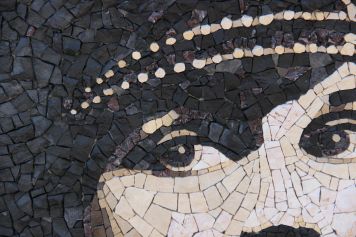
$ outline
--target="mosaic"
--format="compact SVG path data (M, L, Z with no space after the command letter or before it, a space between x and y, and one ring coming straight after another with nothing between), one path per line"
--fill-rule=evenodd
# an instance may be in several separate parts
M356 126L355 1L347 0L269 0L265 1L243 0L206 1L190 0L1 0L0 8L0 236L113 237L125 236L160 237L217 237L230 236L255 237L356 237Z

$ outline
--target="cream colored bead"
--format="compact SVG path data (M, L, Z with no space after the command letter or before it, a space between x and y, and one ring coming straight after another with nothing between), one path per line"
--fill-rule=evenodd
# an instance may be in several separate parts
M179 73L184 72L186 68L184 63L176 63L174 67L174 71L177 73Z
M340 52L342 55L353 56L355 51L355 45L351 43L346 43L342 48Z
M70 112L72 115L76 115L77 114L77 110L73 109L72 108Z
M185 31L183 34L183 38L186 40L192 40L194 36L194 35L193 31L189 30L190 31Z
M320 21L324 20L325 16L324 18L324 13L319 11L315 12L315 18L319 21Z
M81 108L85 109L89 107L89 103L85 101L86 102L82 102L81 104Z
M125 90L129 89L130 85L129 82L125 81L123 81L121 85L121 88Z
M304 53L306 49L305 45L304 45L300 43L295 43L293 49L294 52L297 53Z
M172 37L170 37L166 39L166 44L169 45L174 45L176 43L176 39Z
M141 57L141 53L137 51L134 51L132 54L132 58L135 60L139 60Z
M206 60L204 59L194 59L192 64L193 66L194 67L198 69L199 69L203 68L206 64Z
M110 78L115 75L114 74L113 70L109 70L105 73L105 77L108 78Z
M302 16L304 20L310 20L312 18L312 14L309 12L303 12Z
M202 25L200 30L201 30L202 35L207 35L211 33L211 29L210 25Z
M122 60L119 60L117 64L119 68L123 68L127 66L127 65L126 61Z
M338 49L333 45L329 45L331 46L327 47L327 49L326 49L328 54L337 54L338 53Z
M343 11L339 12L339 19L341 20L345 20L347 18L347 14Z
M274 15L272 14L266 14L268 15L263 15L259 17L259 22L263 25L268 25L273 21L274 17Z
M154 42L150 44L150 50L153 52L157 52L158 51L160 47L159 46L156 42Z
M224 17L221 22L220 24L221 24L222 29L228 30L229 29L232 27L232 20L230 18Z
M243 50L239 48L235 48L233 53L233 57L236 58L242 58L244 55L244 51Z
M85 92L90 93L91 92L91 88L90 87L86 87L85 90Z
M113 95L114 92L112 88L107 88L109 89L104 89L103 92L104 95L108 96Z
M250 27L252 25L253 19L251 16L247 15L243 15L241 19L242 23L245 27Z
M318 46L315 44L310 44L309 47L309 51L312 53L316 53L318 50Z
M164 78L166 74L165 70L162 68L158 68L155 73L155 76L158 78Z
M101 100L100 96L95 96L93 99L93 103L97 104L101 102Z
M259 45L256 45L252 50L253 55L258 56L264 55L263 54L263 47Z
M278 54L283 54L285 50L285 48L281 45L279 45L275 47L275 52Z
M221 55L220 54L216 54L218 55L214 55L212 58L212 61L215 63L219 63L223 60Z
M294 11L288 10L284 11L284 12L283 16L285 20L292 20L294 17L294 13L295 15Z
M96 78L96 83L98 84L102 84L103 83L103 79L101 78Z
M143 83L147 81L148 79L148 74L146 73L139 73L138 76L138 81L141 83Z

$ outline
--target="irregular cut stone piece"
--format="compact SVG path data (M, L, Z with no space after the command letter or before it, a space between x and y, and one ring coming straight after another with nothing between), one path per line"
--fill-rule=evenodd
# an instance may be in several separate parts
M170 222L171 218L171 212L157 205L153 204L152 204L145 214L144 219L162 234L165 236L167 235Z
M142 217L146 212L146 211L152 202L155 193L141 189L139 189L134 187L130 187L125 190L124 195L126 198L131 207L136 213Z
M355 45L351 43L346 43L342 48L340 52L342 55L353 56L355 52Z

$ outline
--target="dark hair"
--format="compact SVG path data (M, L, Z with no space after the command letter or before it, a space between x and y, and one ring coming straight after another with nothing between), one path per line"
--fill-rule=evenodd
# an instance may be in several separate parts
M274 107L289 100L297 98L313 85L334 71L341 62L356 60L340 55L314 54L290 54L238 59L197 70L187 64L187 70L180 74L171 74L172 63L229 52L235 47L251 48L256 44L266 47L278 43L287 45L297 41L315 42L319 45L343 44L343 34L352 30L353 23L332 20L323 22L297 20L293 21L276 21L268 26L244 27L224 32L219 31L206 37L199 36L190 41L179 40L174 47L162 44L166 33L179 35L187 29L200 23L215 22L227 15L240 19L242 11L256 17L261 8L252 1L238 1L212 2L184 0L170 1L114 1L110 0L76 1L0 1L0 22L1 26L0 43L0 160L0 209L3 214L0 218L1 234L7 236L31 235L38 236L80 236L83 232L83 213L96 193L99 176L104 172L110 156L119 157L121 148L126 159L121 162L128 167L158 170L162 168L150 152L153 146L158 151L165 146L155 147L165 128L147 138L137 131L142 124L156 115L174 109L183 116L172 128L187 127L199 134L198 138L191 138L191 144L198 142L213 143L232 158L237 159L255 149L261 144L261 118ZM275 12L285 9L345 9L336 2L319 6L319 1L302 1L300 6L273 0L268 6ZM130 90L117 90L119 94L111 96L101 96L101 103L92 105L87 109L80 109L80 104L96 95L102 95L102 90L111 87L120 87L122 80L130 81ZM146 84L137 83L137 73L145 70L152 72L158 66L165 68L168 74L162 79L151 78ZM109 68L115 70L116 74L105 83L96 86L95 78L102 77ZM161 50L157 53L148 53L147 48L152 41L160 42ZM132 50L144 51L142 60L136 62L130 59ZM118 70L116 64L122 58L128 63L128 67ZM71 108L78 111L77 115L70 114ZM88 85L92 88L91 92L83 91Z

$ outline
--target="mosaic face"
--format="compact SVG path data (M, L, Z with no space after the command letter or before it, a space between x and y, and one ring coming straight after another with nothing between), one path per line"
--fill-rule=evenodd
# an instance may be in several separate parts
M149 0L1 0L0 5L0 236L109 237L201 236L280 237L356 237L356 195L355 67L355 2L348 0L316 0L284 1L226 0L222 1L172 0L167 1Z
M188 137L198 136L195 132L184 129L168 133L156 144L164 144L175 138L186 138L169 146L170 156L161 155L160 162L177 177L162 177L160 172L117 169L102 176L103 186L99 193L99 202L111 218L111 224L120 228L123 234L135 232L143 236L159 235L166 236L238 236L243 231L248 232L261 230L271 226L285 225L295 227L306 226L315 230L325 236L335 232L338 236L352 236L356 233L355 172L355 102L346 94L355 88L355 74L350 72L350 68L355 67L354 63L344 63L339 69L296 100L289 101L276 107L262 119L264 141L260 148L236 162L212 146L195 144L190 147L183 141L189 141ZM169 126L181 116L173 110L154 121L162 119L162 126ZM154 120L150 120L141 127L144 130ZM179 177L181 173L186 177Z

